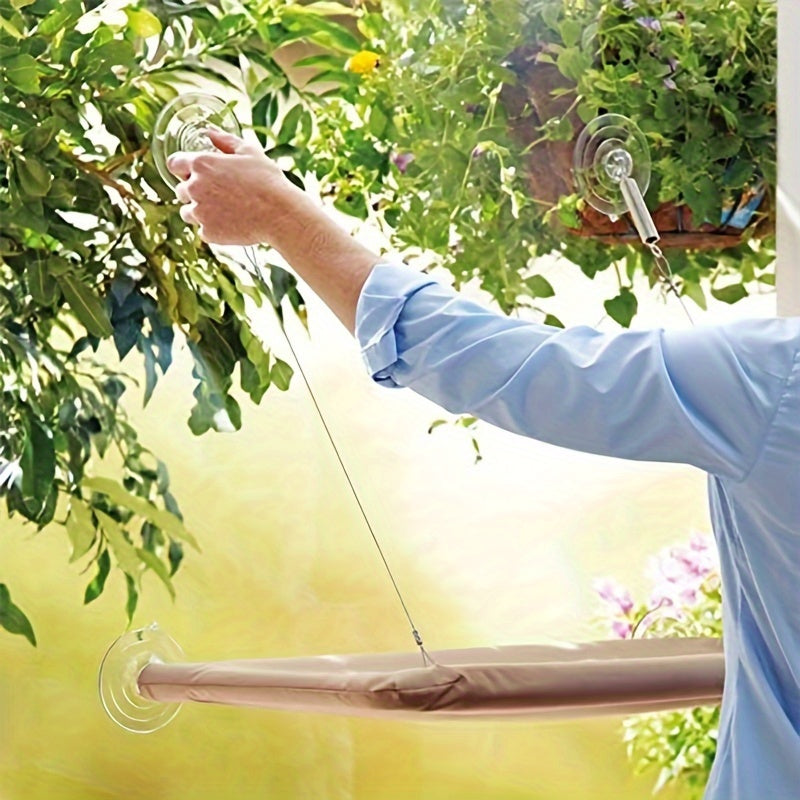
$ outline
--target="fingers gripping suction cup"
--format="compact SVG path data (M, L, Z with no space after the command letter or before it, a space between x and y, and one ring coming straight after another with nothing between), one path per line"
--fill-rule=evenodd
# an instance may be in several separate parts
M628 176L637 183L642 195L648 190L651 172L651 166L647 142L641 130L632 120L620 114L606 114L592 120L582 131L576 144L573 157L573 171L579 191L585 200L596 210L613 217L619 216L629 209L619 183Z
M124 729L136 733L150 733L162 728L172 721L180 709L180 703L161 703L147 699L139 693L138 680L143 669L152 662L180 662L184 657L180 646L154 623L145 628L128 632L119 637L106 652L99 670L99 692L102 705L111 719Z
M177 152L189 152L212 151L216 149L205 133L205 129L211 125L238 136L242 133L238 120L229 105L216 96L204 93L186 93L178 96L168 103L159 113L154 126L151 145L153 158L160 175L167 185L174 189L179 180L167 167L167 161L170 155Z

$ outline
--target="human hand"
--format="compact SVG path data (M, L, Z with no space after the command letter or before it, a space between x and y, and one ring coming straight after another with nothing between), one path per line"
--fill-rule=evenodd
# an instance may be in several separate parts
M199 225L199 236L207 242L225 245L250 245L260 243L278 245L287 218L296 213L298 206L309 202L304 193L285 178L284 174L274 161L266 156L257 144L250 143L232 134L209 127L206 134L219 152L176 153L169 157L167 164L170 171L182 180L175 189L178 198L183 204L179 213L187 223Z

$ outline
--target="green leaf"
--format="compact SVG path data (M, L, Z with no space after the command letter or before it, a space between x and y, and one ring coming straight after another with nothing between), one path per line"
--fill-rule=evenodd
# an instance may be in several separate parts
M95 509L95 513L112 550L119 566L125 573L137 580L139 573L139 561L136 550L127 538L120 524L107 514L99 509Z
M66 523L67 533L73 548L73 552L69 562L72 563L87 553L95 542L96 532L91 511L85 503L75 495L70 498L70 508Z
M730 304L736 303L748 295L746 288L740 283L735 284L720 288L711 287L711 293L714 298L723 302Z
M23 635L34 646L36 646L36 639L31 625L27 617L11 600L9 590L5 584L0 584L0 625L10 633Z
M530 288L533 295L535 297L545 298L554 296L555 292L551 284L541 275L535 275L525 280L526 285Z
M298 7L305 12L323 16L329 15L342 16L352 16L357 13L351 5L337 2L333 2L333 0L314 0L316 1Z
M8 82L24 93L33 94L40 92L40 81L38 72L36 59L27 54L20 54L4 60L5 74Z
M5 102L0 102L0 124L11 131L16 125L22 132L26 132L35 128L38 123L36 118L26 110Z
M133 618L138 602L138 592L136 582L127 574L125 575L127 591L126 613L128 621L128 625L132 623Z
M109 478L93 477L84 480L82 485L86 488L106 495L113 502L132 511L147 520L173 537L187 542L199 551L197 541L185 528L180 520L169 512L158 508L147 500L132 494L117 482Z
M33 156L18 156L16 160L16 174L23 192L27 195L33 197L42 197L47 195L52 183L53 176L45 165Z
M447 424L447 420L443 419L438 419L432 422L427 431L428 434L432 433L435 429L443 425Z
M38 304L44 306L52 306L55 302L57 298L57 284L54 278L49 274L46 261L39 257L32 257L25 268L28 274L28 286L32 299Z
M102 594L106 580L109 574L111 565L109 552L106 548L102 553L98 560L98 572L94 579L87 585L84 597L84 604L90 603Z
M282 122L277 138L278 145L288 143L295 135L301 117L305 112L302 105L297 104L288 111Z
M333 70L338 71L342 70L346 61L344 57L340 55L324 54L318 54L302 58L295 62L292 67L297 68L318 66L328 68L324 71Z
M22 471L22 493L24 501L33 512L38 514L44 504L55 476L55 450L52 432L35 418L29 418L27 434L20 463Z
M146 406L150 399L157 383L156 360L152 345L149 339L140 336L138 342L139 348L144 355L145 373L145 380L146 378L143 406Z
M307 12L302 6L292 4L283 9L282 16L284 24L293 35L293 39L303 39L333 50L349 53L358 52L361 43L344 26Z
M565 18L559 25L559 30L564 44L568 47L572 47L576 45L581 41L581 37L583 30L583 24L579 20L571 18Z
M701 286L697 283L688 281L684 283L682 293L693 300L702 310L707 310L707 303L705 295Z
M241 409L235 398L231 395L227 395L225 398L225 410L234 430L240 430L242 426L241 413Z
M0 15L0 28L10 35L15 39L19 39L23 38L23 32L15 27L11 21Z
M605 309L609 316L622 326L628 328L638 309L638 303L634 294L628 288L624 287L617 297L607 300L604 304Z
M175 599L176 593L165 564L153 553L144 549L140 548L136 550L137 555L146 566L154 571L164 584L168 590L173 600Z
M57 279L60 287L73 312L89 333L102 338L111 336L114 332L102 300L97 294L72 275L59 275Z
M184 553L182 545L178 541L171 540L168 551L168 557L170 565L170 576L174 575L178 569L184 557Z
M289 387L293 371L290 365L280 359L276 359L270 373L271 381L279 390L286 391Z
M387 116L378 104L372 106L370 113L369 124L369 132L377 138L380 138L386 130L389 120Z
M37 27L36 32L42 36L51 37L55 34L65 29L78 19L83 13L83 4L78 0L61 0L50 13L41 20Z
M574 46L565 48L558 56L556 61L559 71L566 77L576 82L580 80L586 70L590 68L592 64L591 58L578 47Z
M387 24L389 24L382 14L375 12L365 14L358 19L357 26L361 34L368 39L374 39L380 37Z
M137 9L129 8L125 8L124 10L131 28L137 35L145 38L157 35L162 32L162 26L160 20L156 16L146 9L141 8Z

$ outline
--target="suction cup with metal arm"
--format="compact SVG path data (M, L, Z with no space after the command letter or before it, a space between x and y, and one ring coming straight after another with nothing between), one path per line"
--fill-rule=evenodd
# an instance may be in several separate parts
M640 128L630 119L620 114L605 114L589 122L580 134L573 153L573 173L580 193L592 207L616 221L624 213L629 213L641 240L653 255L661 278L675 295L692 324L693 320L674 284L669 262L657 244L661 237L644 200L651 178L651 162L647 142Z

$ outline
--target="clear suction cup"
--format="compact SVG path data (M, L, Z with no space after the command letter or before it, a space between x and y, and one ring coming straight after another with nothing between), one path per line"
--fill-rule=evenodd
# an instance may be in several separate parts
M632 120L620 114L605 114L594 119L583 129L576 144L573 159L573 170L580 193L593 208L609 216L617 217L629 210L629 204L623 192L622 185L625 178L634 180L643 196L646 192L650 182L651 164L647 142L641 130Z
M138 680L143 669L152 662L172 662L184 660L183 653L179 645L154 623L148 627L128 632L119 637L106 652L99 670L99 692L102 705L111 719L124 729L136 733L150 733L162 728L172 721L180 709L180 704L156 702L145 698L139 693Z
M165 183L174 189L180 180L168 170L166 162L169 156L176 152L215 151L215 147L204 132L210 124L230 133L241 136L241 128L237 119L229 105L216 96L204 93L188 93L177 96L160 111L155 123L151 145L154 161L161 176Z

